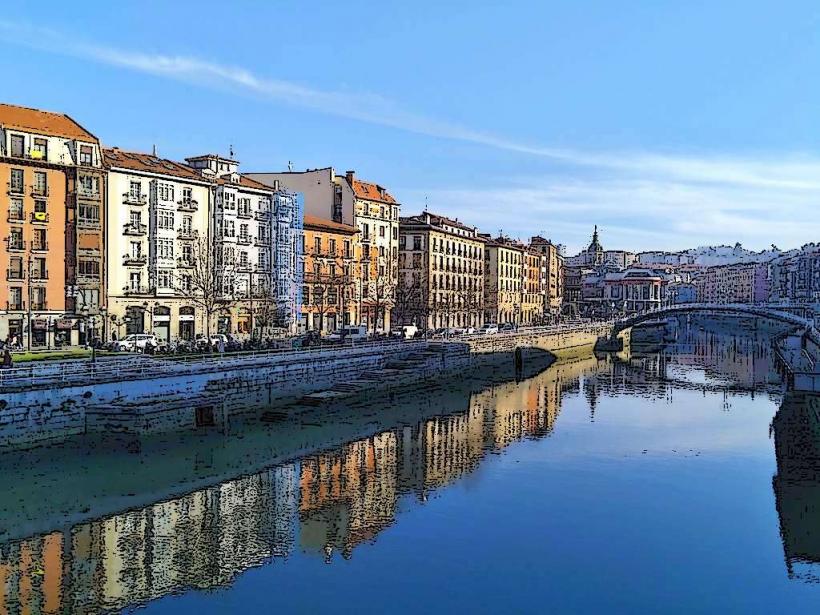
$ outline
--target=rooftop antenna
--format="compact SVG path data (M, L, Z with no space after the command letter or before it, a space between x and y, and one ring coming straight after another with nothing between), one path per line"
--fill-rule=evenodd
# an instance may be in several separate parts
M289 160L288 163L288 171L291 172L292 172L293 168L293 164L292 161Z
M153 157L157 157L157 149L156 144L153 144L152 149L152 153Z
M234 158L234 152L232 144L229 144L229 158L232 159Z
M428 210L428 198L425 194L425 199L424 212L426 213Z

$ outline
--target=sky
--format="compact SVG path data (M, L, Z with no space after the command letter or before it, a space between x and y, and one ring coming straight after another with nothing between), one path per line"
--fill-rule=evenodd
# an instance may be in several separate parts
M6 5L0 19L0 51L5 78L1 101L68 113L107 144L181 160L194 154L234 152L244 172L332 167L384 185L401 203L403 216L429 209L489 231L523 239L541 233L575 253L587 244L596 223L605 249L668 250L740 242L749 249L793 248L820 238L820 4L812 1L593 0L477 2L209 2L37 2Z

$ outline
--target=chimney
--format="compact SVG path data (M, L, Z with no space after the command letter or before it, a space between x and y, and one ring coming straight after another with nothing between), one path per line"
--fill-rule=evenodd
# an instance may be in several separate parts
M275 179L273 183L273 188L275 192L279 192L280 190L280 181L277 179Z
M347 170L345 175L348 182L351 186L352 188L355 177L355 171L351 170Z

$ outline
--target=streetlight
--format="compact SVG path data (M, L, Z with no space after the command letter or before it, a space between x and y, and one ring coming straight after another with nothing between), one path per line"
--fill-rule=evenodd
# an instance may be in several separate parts
M89 311L88 307L84 305L81 309L81 315L84 319L85 333L85 341L87 346L89 345L90 329L89 322L90 320L89 315ZM96 345L92 339L91 342L92 355L91 359L92 363L96 362Z

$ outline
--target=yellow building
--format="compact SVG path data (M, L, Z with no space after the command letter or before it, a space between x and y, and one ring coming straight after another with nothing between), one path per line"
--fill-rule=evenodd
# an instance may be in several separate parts
M485 244L484 303L485 322L500 324L509 323L522 324L522 303L521 298L524 275L524 246L506 238L500 237L495 239L488 239Z

